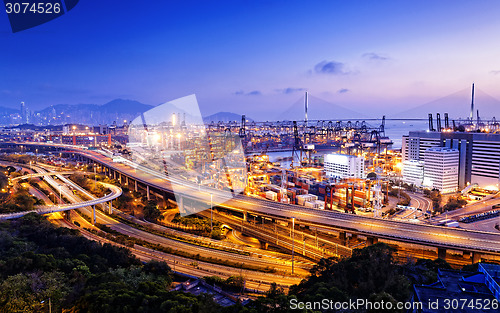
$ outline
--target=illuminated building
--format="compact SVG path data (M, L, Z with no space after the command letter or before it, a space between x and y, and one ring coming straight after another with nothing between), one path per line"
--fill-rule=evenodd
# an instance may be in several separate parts
M424 154L427 149L433 147L445 147L458 149L459 155L459 170L458 179L459 189L464 189L467 185L476 183L481 187L494 186L498 187L500 174L500 134L492 133L458 132L417 131L409 132L409 136L403 136L403 140L402 151L403 161L416 160L424 161Z
M428 187L437 189L444 193L456 192L458 188L459 150L443 147L434 147L426 150L424 156L424 174L423 185Z
M365 178L365 170L364 157L360 156L347 155L341 154L326 154L324 160L324 165L326 176L330 178Z
M403 162L402 174L404 183L413 184L419 187L422 183L424 178L424 162L415 160L409 160Z

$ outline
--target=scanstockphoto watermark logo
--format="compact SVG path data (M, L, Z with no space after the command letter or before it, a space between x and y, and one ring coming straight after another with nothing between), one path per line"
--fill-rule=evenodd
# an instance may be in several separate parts
M40 0L36 1L32 0L4 0L5 12L8 16L12 31L14 33L35 27L55 19L63 15L73 9L78 4L79 0Z
M311 310L334 311L346 311L350 312L365 311L382 311L401 310L405 311L409 310L411 311L415 310L418 311L423 309L423 302L393 302L381 300L379 301L370 301L366 299L350 299L347 301L336 301L329 299L323 299L320 301L300 301L294 298L289 301L289 308L292 310Z
M244 152L241 139L236 128L229 125L220 124L209 127L204 123L195 94L167 102L141 114L130 123L128 131L129 142L127 146L131 153L131 158L138 171L173 191L182 216L188 215L200 212L214 206L223 204L244 191L247 183L247 171Z

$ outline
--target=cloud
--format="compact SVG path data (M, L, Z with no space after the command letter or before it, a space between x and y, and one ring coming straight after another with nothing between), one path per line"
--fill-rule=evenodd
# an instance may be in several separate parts
M386 56L371 52L367 53L365 53L361 56L370 60L377 61L386 61L390 59L388 56Z
M489 74L498 75L500 74L500 70L493 70L489 72L491 73Z
M345 71L344 68L345 64L340 62L332 61L327 61L325 60L315 65L314 70L316 73L334 75L342 75L349 74L349 72Z
M303 88L299 88L287 87L289 88L280 89L276 89L276 93L277 92L285 94L291 94L297 92L304 91L307 89Z
M248 92L244 92L243 90L239 90L239 91L234 92L234 95L238 95L253 96L260 95L263 93L259 92L261 91L255 90Z
M349 92L350 90L346 88L342 88L338 90L337 93L341 94Z

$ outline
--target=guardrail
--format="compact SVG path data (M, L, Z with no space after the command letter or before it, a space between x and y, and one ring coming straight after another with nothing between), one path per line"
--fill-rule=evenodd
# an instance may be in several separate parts
M98 182L111 191L111 193L101 198L96 199L77 203L69 204L65 204L54 206L40 206L33 210L28 211L16 212L12 213L0 214L0 220L13 219L18 218L30 213L45 214L53 213L82 208L84 207L96 205L114 200L115 199L122 195L122 188L106 183ZM69 172L49 172L47 173L41 173L37 174L36 173L37 177L48 176L60 175ZM25 175L17 178L17 180L23 179L27 179L34 176L29 175Z

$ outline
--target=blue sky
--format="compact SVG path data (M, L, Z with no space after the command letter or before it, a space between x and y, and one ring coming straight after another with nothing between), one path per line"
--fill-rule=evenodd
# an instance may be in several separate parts
M57 103L104 103L116 98L134 99L148 104L157 104L193 93L197 95L203 113L230 111L262 119L277 116L299 100L306 88L314 96L365 114L377 114L412 107L469 87L472 82L492 96L500 99L500 25L498 1L214 1L151 1L82 0L74 9L60 18L32 29L12 34L5 12L0 14L0 106L18 107L21 100L34 110Z

